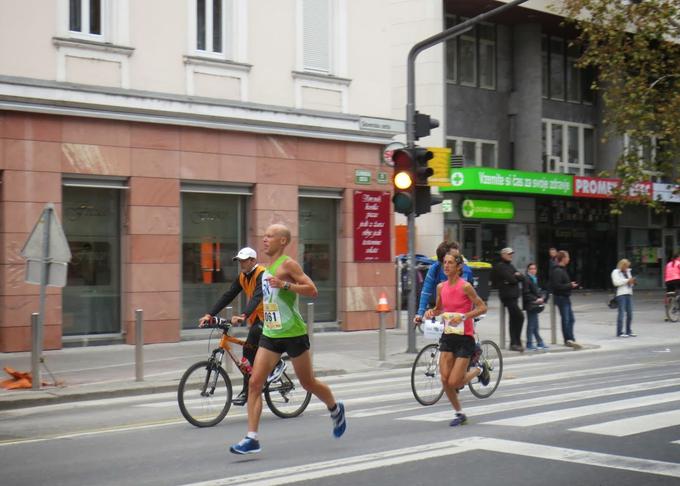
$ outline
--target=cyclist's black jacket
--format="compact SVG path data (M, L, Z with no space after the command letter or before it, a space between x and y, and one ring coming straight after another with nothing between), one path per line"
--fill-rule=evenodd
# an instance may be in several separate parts
M215 316L225 307L234 300L243 289L239 281L239 278L236 278L229 289L227 290L213 307L209 313L210 315ZM257 276L256 286L252 298L249 299L243 312L246 316L250 316L255 311L262 300L262 286L261 284L263 272L260 272ZM256 272L252 271L251 273L245 275L245 278L249 281Z

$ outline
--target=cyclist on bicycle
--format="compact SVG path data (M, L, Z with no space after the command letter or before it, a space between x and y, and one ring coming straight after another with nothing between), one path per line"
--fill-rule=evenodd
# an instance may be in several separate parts
M680 252L676 252L672 259L670 259L666 265L664 275L664 279L666 286L666 292L671 293L680 291Z
M444 323L444 330L439 342L440 356L439 366L442 384L446 394L455 411L455 416L449 425L456 426L465 423L467 419L458 399L458 390L472 379L478 377L484 386L488 385L490 376L485 363L468 371L470 359L475 350L474 327L473 319L485 313L487 308L483 300L479 297L471 284L462 279L463 256L448 253L442 261L448 280L437 285L437 300L434 308L425 312L425 319L441 315Z
M445 255L453 250L460 251L460 246L458 242L454 242L443 241L436 249L437 262L431 265L426 275L421 291L418 309L414 318L414 325L422 324L422 318L427 307L433 307L436 297L436 286L440 283L446 281L447 277L443 269L442 263ZM462 278L472 284L474 282L473 275L471 268L464 263Z
M209 324L214 317L237 297L241 291L245 291L248 301L242 314L231 317L231 324L240 325L244 320L248 322L249 328L246 344L243 348L243 357L247 359L250 364L254 363L255 355L262 331L262 322L264 318L262 300L262 278L265 268L257 263L257 254L251 247L243 247L233 259L234 261L238 260L241 272L230 288L225 292L211 310L199 320L199 327L203 327ZM250 374L245 374L243 381L243 388L237 397L232 400L233 405L243 406L247 402Z

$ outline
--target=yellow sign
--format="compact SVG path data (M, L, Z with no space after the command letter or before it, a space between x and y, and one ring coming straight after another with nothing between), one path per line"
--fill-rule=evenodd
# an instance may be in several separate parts
M447 187L451 185L449 177L450 170L451 148L429 147L427 149L433 154L433 158L428 162L428 166L432 168L434 172L432 176L428 180L430 186L434 186Z

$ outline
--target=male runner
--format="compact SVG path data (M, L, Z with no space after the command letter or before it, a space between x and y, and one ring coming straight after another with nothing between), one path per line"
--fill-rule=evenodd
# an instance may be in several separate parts
M248 405L248 431L246 437L238 443L230 447L230 451L235 454L246 454L259 452L261 448L258 438L258 431L262 408L262 391L267 376L285 351L290 357L295 373L304 389L309 391L327 405L333 422L333 435L337 438L341 437L346 429L344 404L336 401L330 388L314 377L309 350L310 346L306 325L298 311L298 295L309 297L316 297L318 293L315 285L309 276L304 273L299 263L283 253L291 238L290 230L282 224L273 224L267 228L263 240L264 253L270 258L270 266L265 270L262 281L264 316L264 328L255 360L249 386Z

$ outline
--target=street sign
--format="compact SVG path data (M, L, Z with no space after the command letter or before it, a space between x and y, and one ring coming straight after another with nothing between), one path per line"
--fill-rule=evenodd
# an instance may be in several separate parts
M355 172L355 184L369 185L371 182L371 172L368 170L360 169L356 169Z
M387 184L389 181L388 174L385 172L378 172L376 177L377 183L382 184Z
M487 219L512 219L514 216L514 205L512 201L491 200L469 199L464 199L461 204L461 213L464 218Z
M41 285L41 267L43 262L47 262L47 285L61 287L66 286L67 265L71 258L71 252L62 227L57 216L52 203L48 203L33 229L21 252L21 256L27 260L26 275L25 282Z

